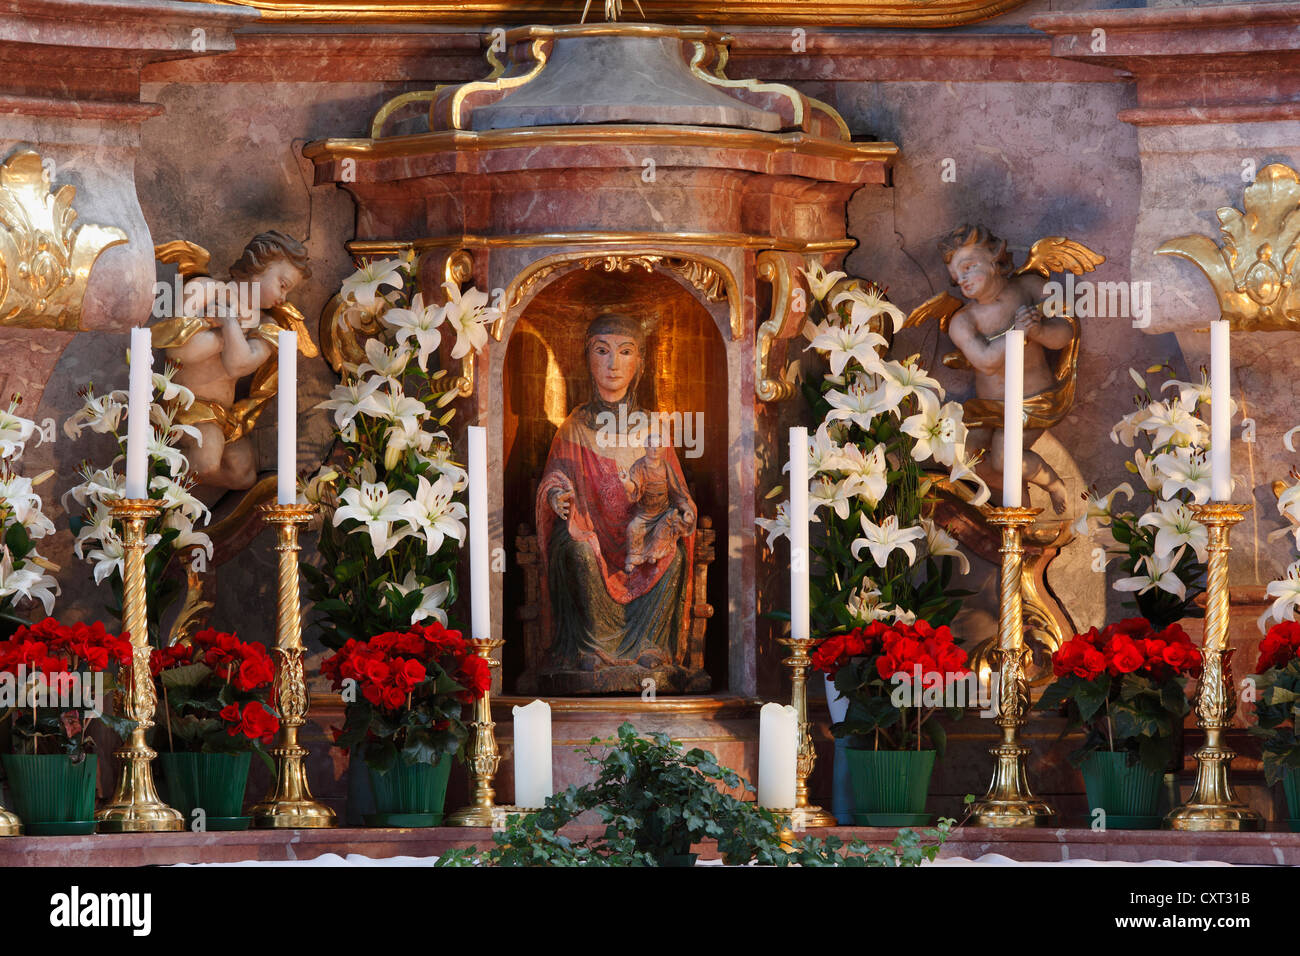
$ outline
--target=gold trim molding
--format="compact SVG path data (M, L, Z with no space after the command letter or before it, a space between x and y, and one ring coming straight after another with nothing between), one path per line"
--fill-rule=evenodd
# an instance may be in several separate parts
M545 257L531 264L512 279L503 298L504 306L491 331L493 338L500 342L504 333L506 320L539 286L566 270L579 267L586 269L600 268L607 272L628 272L635 266L652 272L658 266L691 285L710 303L728 303L731 334L733 340L740 338L743 323L737 283L730 269L720 261L692 253L671 255L659 250L630 250L624 253L599 253L567 252Z
M1027 0L835 0L815 3L803 0L639 0L648 20L661 23L726 24L793 28L815 26L939 28L971 23L997 16L1024 5ZM527 23L575 23L581 15L583 0L544 0L526 5L506 0L274 0L204 0L214 4L251 7L261 11L264 20L338 23L403 22L508 25Z
M76 222L78 214L72 207L77 188L67 184L52 192L51 178L38 152L22 149L9 157L0 168L0 326L19 328L42 328L76 332L80 327L83 301L91 270L104 249L128 242L127 233L116 227Z

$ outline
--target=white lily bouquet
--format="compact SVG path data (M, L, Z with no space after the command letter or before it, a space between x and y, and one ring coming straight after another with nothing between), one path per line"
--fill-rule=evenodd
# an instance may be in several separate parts
M1297 620L1296 611L1300 604L1300 559L1291 563L1282 577L1268 583L1266 593L1274 601L1258 620L1258 626L1261 633L1267 632L1270 618L1277 623ZM1274 483L1274 490L1277 494L1277 510L1287 520L1287 526L1270 533L1267 540L1271 542L1282 537L1291 538L1295 548L1300 549L1300 472L1293 467L1289 476L1291 482L1279 481ZM1300 425L1285 433L1284 441L1288 448L1293 447L1294 437L1300 433Z
M188 461L178 446L183 435L199 439L198 429L175 421L178 411L192 405L194 394L172 380L179 367L169 361L162 372L152 374L147 483L148 492L161 514L145 523L145 568L149 641L160 647L160 622L184 589L187 575L173 572L185 566L198 566L212 558L213 546L207 534L196 530L196 523L207 523L211 513L190 491L195 482ZM109 582L114 598L107 608L121 626L124 549L120 534L111 516L112 501L125 495L126 421L128 393L119 389L97 396L91 383L80 390L84 405L64 423L64 432L75 441L85 430L114 437L119 453L107 467L97 468L84 461L78 470L81 481L65 492L62 501L75 536L74 553L92 566L95 584Z
M24 612L37 601L43 605L47 616L52 614L58 584L51 574L57 567L39 555L35 542L55 532L53 522L43 513L41 496L33 489L54 475L50 470L34 478L23 477L15 471L27 443L36 432L35 423L16 414L20 399L14 397L7 410L0 410L0 639L7 639L20 626L31 623Z
M455 409L444 410L459 394L448 386L445 369L429 369L445 331L457 335L451 356L456 360L485 346L495 313L485 293L445 283L445 304L427 304L416 288L416 262L410 257L369 262L341 284L345 308L376 320L380 331L365 342L366 362L345 369L342 381L319 407L332 410L340 440L339 463L325 466L306 488L304 499L321 505L325 518L318 547L325 569L303 564L309 594L320 614L324 645L337 650L350 639L363 641L383 632L402 630L426 618L447 625L446 608L455 600L457 551L466 537L466 506L459 499L468 484L465 470L452 460L450 439L444 429Z
M1093 488L1086 496L1086 512L1074 523L1075 534L1092 537L1096 530L1106 531L1111 539L1104 552L1119 558L1119 567L1127 574L1111 585L1118 591L1134 593L1137 611L1157 629L1197 613L1194 601L1204 590L1206 551L1209 536L1205 526L1194 519L1189 504L1207 504L1211 495L1208 422L1201 415L1202 406L1208 409L1211 391L1203 368L1201 383L1179 381L1168 363L1150 367L1146 374L1165 373L1167 379L1154 394L1142 372L1128 370L1137 387L1136 410L1123 417L1110 432L1113 441L1135 449L1133 459L1124 465L1142 483L1137 495L1146 501L1145 511L1117 510L1116 497L1135 501L1134 487L1125 481L1104 495Z
M812 536L811 624L814 634L824 635L879 619L912 623L920 618L936 626L952 622L966 593L951 588L955 569L968 574L970 564L951 535L931 519L936 499L930 493L934 469L954 482L967 481L975 484L974 505L988 500L988 487L974 472L975 460L966 455L962 405L944 401L944 388L920 366L916 355L901 362L880 357L888 342L880 332L888 321L896 332L905 317L873 283L853 284L843 272L827 273L815 263L805 272L814 298L810 313L809 347L825 355L831 368L817 387L805 382L804 391L821 423L809 440L809 521L818 522L821 532ZM768 546L789 533L788 501L778 505L775 518L757 520L768 533Z

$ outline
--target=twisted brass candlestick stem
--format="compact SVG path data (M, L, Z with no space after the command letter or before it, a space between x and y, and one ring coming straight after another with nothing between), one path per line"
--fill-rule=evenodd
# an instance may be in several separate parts
M783 660L783 664L791 670L792 698L791 704L796 711L799 742L796 765L796 801L791 815L792 825L797 829L835 826L838 820L817 805L810 805L808 797L808 781L815 767L816 757L807 716L807 671L811 663L810 654L821 638L778 638L779 643L791 649L791 655Z
M1254 830L1262 828L1262 817L1235 797L1227 772L1235 753L1221 742L1237 708L1231 672L1232 649L1228 647L1230 609L1228 562L1230 528L1241 520L1250 506L1213 502L1205 505L1191 505L1192 515L1208 530L1207 599L1202 650L1202 669L1196 700L1197 725L1206 733L1206 744L1195 753L1197 770L1192 794L1185 803L1170 812L1163 823L1167 828L1190 831L1233 831Z
M301 607L299 589L299 526L305 524L317 510L314 504L296 505L265 504L260 507L264 520L276 527L278 560L277 641L274 651L276 668L273 696L280 715L281 727L276 745L270 752L276 763L276 776L267 797L248 811L254 826L260 828L331 828L337 825L334 811L311 797L304 762L309 753L298 741L299 728L305 723L309 701L302 661L304 647L301 638Z
M111 505L111 516L123 521L123 623L133 647L132 659L123 696L126 716L135 722L128 744L113 754L123 762L113 799L95 814L99 830L106 833L178 831L185 827L181 813L163 803L156 792L151 765L156 753L147 745L146 733L153 726L157 700L150 664L151 647L148 635L145 560L145 523L161 513L152 499L118 499Z
M971 823L976 826L999 827L1027 827L1048 825L1056 815L1045 801L1033 797L1028 785L1023 762L1031 750L1019 741L1020 728L1024 725L1029 705L1028 683L1025 676L1025 663L1031 652L1024 645L1021 585L1023 556L1022 529L1030 525L1043 509L1022 507L1012 508L989 507L984 510L989 523L1002 529L999 623L1000 638L996 658L999 666L998 711L996 722L1002 729L1003 741L989 752L996 758L994 776L986 796L972 805Z
M470 738L466 748L466 756L471 778L471 804L450 815L446 822L450 826L475 827L492 827L497 808L494 803L495 792L492 785L500 760L491 713L490 688L474 703L474 718L471 722ZM504 644L504 640L487 638L471 638L468 642L475 652L486 659L490 668L499 666L499 662L493 657L493 652Z

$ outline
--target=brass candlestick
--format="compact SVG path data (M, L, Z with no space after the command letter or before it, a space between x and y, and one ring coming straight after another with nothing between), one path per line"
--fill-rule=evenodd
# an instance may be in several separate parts
M123 697L126 716L135 722L128 744L113 754L123 762L112 801L96 813L99 831L106 833L177 831L185 828L181 813L163 803L156 792L151 765L156 753L146 743L146 732L153 726L157 700L150 664L151 647L148 635L145 568L145 523L161 513L152 499L118 499L111 506L111 515L123 522L123 622L133 647L132 661Z
M335 811L312 798L303 761L309 752L298 740L299 729L305 722L309 701L302 661L304 647L301 638L301 608L299 592L298 540L299 530L318 509L314 504L298 505L263 504L260 509L265 520L276 527L278 560L277 638L275 650L276 671L273 695L280 717L281 727L276 745L270 752L276 762L276 776L267 797L248 811L254 827L291 829L336 827Z
M1192 515L1208 529L1207 600L1202 651L1203 661L1196 702L1197 725L1207 734L1204 746L1196 752L1197 770L1192 794L1186 802L1169 813L1163 824L1169 829L1192 831L1241 831L1262 829L1262 817L1236 798L1229 780L1228 770L1235 753L1221 742L1235 712L1236 701L1231 674L1232 649L1227 646L1230 610L1228 573L1229 535L1231 526L1242 520L1249 505L1212 502L1205 505L1191 505Z
M788 638L778 638L779 643L791 649L791 655L782 661L791 670L792 698L791 705L796 709L799 740L796 765L796 800L791 815L792 826L798 829L836 826L838 821L822 808L809 803L807 782L815 766L816 758L807 718L807 701L806 674L811 663L810 653L819 642L819 638Z
M500 759L490 707L490 687L474 705L474 718L471 722L470 738L466 750L467 762L471 777L471 803L447 817L447 826L478 827L492 827L495 809L494 801L495 793L492 784ZM472 638L468 642L475 652L486 659L490 668L500 666L492 652L503 645L504 640L487 638Z
M0 837L21 835L22 831L21 819L15 814L7 810L0 806Z
M973 804L970 822L976 826L999 827L1028 827L1048 825L1056 814L1045 801L1035 798L1028 787L1023 760L1031 751L1018 740L1029 706L1029 695L1024 670L1030 651L1024 644L1021 591L1023 549L1021 540L1023 528L1029 526L1043 509L1022 507L989 507L984 511L990 524L1002 528L999 631L999 648L995 653L999 669L999 701L996 722L1003 730L1002 743L989 751L996 759L994 776L986 796Z

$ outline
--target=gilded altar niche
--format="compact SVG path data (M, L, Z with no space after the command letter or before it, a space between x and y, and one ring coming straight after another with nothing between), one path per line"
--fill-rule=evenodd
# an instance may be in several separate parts
M652 682L656 693L701 693L726 686L727 636L723 614L714 625L709 607L727 607L726 566L713 567L715 535L727 535L727 364L724 346L712 316L689 289L672 276L634 263L625 271L578 267L545 286L521 315L508 340L503 380L504 528L516 533L517 557L506 576L504 606L520 618L525 644L524 660L507 661L504 682L526 693L567 694L642 693ZM576 453L564 451L599 385L592 368L607 341L622 342L642 363L634 394L607 404L613 429ZM655 412L681 413L660 428L661 445L635 434L637 409L649 416ZM588 541L601 556L598 573L565 554L574 541ZM573 478L570 462L608 460L607 474ZM645 478L662 459L659 515L651 515L654 482ZM553 501L572 486L575 496L553 508ZM628 428L619 420L621 407L627 410Z

